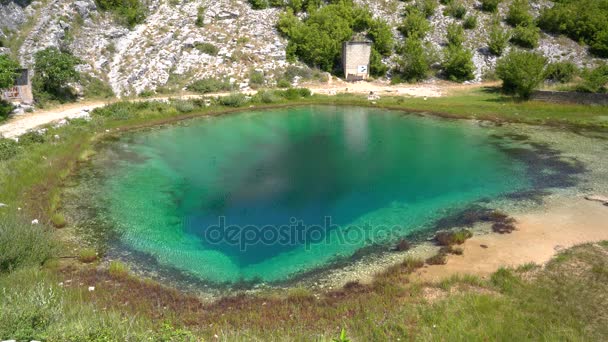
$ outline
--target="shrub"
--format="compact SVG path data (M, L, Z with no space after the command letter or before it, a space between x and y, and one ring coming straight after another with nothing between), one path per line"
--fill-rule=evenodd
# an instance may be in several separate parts
M56 250L56 244L50 232L44 226L31 224L23 222L16 217L4 215L0 219L0 273L12 271L22 267L41 265L52 257Z
M433 15L438 5L437 0L416 0L416 6L427 18Z
M466 29L475 29L477 26L477 17L474 15L470 15L466 17L463 23L463 28Z
M203 27L204 25L204 19L206 8L203 6L199 6L197 9L197 17L195 21L195 25L198 27Z
M289 80L282 78L283 79L279 79L277 83L277 87L282 88L287 88L291 87L291 82Z
M428 21L420 11L416 10L408 12L401 25L397 29L407 38L423 38L430 29L431 27Z
M103 11L109 11L113 13L118 22L130 28L131 28L138 24L143 22L146 16L147 7L138 0L96 0L98 7Z
M510 41L515 44L521 47L526 48L532 49L538 47L538 41L540 37L540 30L535 26L525 26L521 25L512 30L512 36Z
M493 24L490 28L488 42L488 46L490 53L497 56L501 56L507 46L510 39L510 32L507 30L502 28L499 21L495 20Z
M254 89L264 84L264 76L263 72L257 71L252 71L249 76L249 85Z
M533 25L533 18L530 13L530 7L528 1L524 0L513 0L509 7L509 10L506 18L506 22L511 25L515 27L520 25L529 26Z
M454 0L449 3L444 12L444 15L448 15L453 17L457 19L463 19L467 12L467 10L465 6L461 1L457 0Z
M465 42L464 30L462 26L456 23L450 23L447 27L447 32L446 37L448 42L448 46L459 47Z
M11 139L4 138L0 138L0 161L8 160L15 156L19 152L19 148L18 144L15 140Z
M374 42L373 48L379 55L386 56L390 56L392 52L394 43L393 33L391 28L386 21L375 19L370 22L368 31L367 35L370 40Z
M213 44L205 42L195 42L194 45L195 48L203 53L213 56L216 56L219 52L219 48Z
M128 276L129 271L127 266L123 263L119 261L111 261L109 265L109 267L108 271L110 276L114 278L124 278Z
M2 100L0 100L0 121L2 121L8 117L13 110L14 108L14 106L10 103L6 101Z
M548 65L545 72L545 78L550 81L562 83L567 83L573 80L573 78L577 75L578 71L577 67L574 63L570 62L555 62Z
M98 257L96 252L95 249L91 248L84 248L82 249L81 249L78 256L78 260L83 263L90 263L96 261Z
M222 80L214 78L204 78L193 82L187 86L188 90L204 94L209 93L221 91L227 91L232 90L232 86L227 79Z
M407 82L413 82L425 79L430 73L432 61L432 57L429 52L430 51L429 47L423 44L422 40L414 37L411 37L406 39L402 48L401 49L400 58L398 58L396 72L397 76Z
M265 9L269 7L269 3L268 0L248 0L249 3L253 9Z
M608 65L603 64L593 69L586 69L582 72L581 76L583 80L581 84L577 88L578 91L594 93L603 93L607 92L608 78Z
M309 89L305 88L290 88L285 90L279 91L275 91L274 94L289 100L296 100L302 98L310 97L311 96L311 92Z
M40 133L37 131L29 131L19 136L19 144L23 146L27 146L32 144L36 144L43 143L46 141L46 137L44 134Z
M372 49L370 59L370 75L378 77L383 76L387 73L388 69L388 66L382 62L382 56L374 49Z
M445 51L444 62L441 64L446 77L451 80L457 82L462 82L473 79L475 78L474 73L475 67L472 60L472 52L464 48L455 46L448 46Z
M498 6L502 0L481 0L481 8L483 11L490 12L496 12L498 8Z
M153 90L149 89L145 89L138 93L138 96L144 98L149 98L155 95L155 92Z
M556 1L552 7L543 9L538 20L540 28L546 31L565 34L574 40L589 44L591 52L601 57L608 57L608 7L605 1L591 0L581 0L577 1Z
M496 74L503 82L502 88L505 93L512 94L524 99L528 99L534 90L544 79L544 70L546 59L541 55L530 52L518 51L513 51L498 61L496 69Z
M194 111L196 108L193 102L192 101L184 100L172 100L171 103L179 113L188 113Z
M231 93L230 95L224 96L219 98L219 103L224 106L235 107L239 107L244 105L247 101L246 97L244 94L240 93Z

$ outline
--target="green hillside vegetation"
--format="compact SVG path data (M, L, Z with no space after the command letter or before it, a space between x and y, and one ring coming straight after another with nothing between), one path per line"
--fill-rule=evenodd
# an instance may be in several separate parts
M289 8L281 15L277 25L279 32L288 38L287 55L288 59L293 61L297 58L309 65L328 72L339 73L339 66L342 53L342 43L350 40L357 34L362 34L373 42L370 70L371 74L377 76L382 76L387 70L381 60L381 56L388 56L392 54L393 46L393 38L391 30L387 23L381 20L373 19L370 12L366 9L355 5L351 0L344 0L328 4L312 11L307 18L301 20L296 17L293 9Z

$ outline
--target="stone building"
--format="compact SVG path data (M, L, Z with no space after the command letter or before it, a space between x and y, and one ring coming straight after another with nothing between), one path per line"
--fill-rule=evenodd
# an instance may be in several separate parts
M13 87L6 89L0 89L0 99L5 100L9 102L19 102L25 104L33 104L33 98L30 73L28 69L21 69L17 71L21 74L15 79Z
M371 52L372 42L365 40L360 41L351 41L343 43L342 63L344 70L344 76L346 81L358 81L367 79L369 75L369 68Z

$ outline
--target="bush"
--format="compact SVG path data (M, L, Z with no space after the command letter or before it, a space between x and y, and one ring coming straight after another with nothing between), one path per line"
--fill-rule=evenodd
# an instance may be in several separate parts
M556 1L554 5L550 8L546 8L542 11L538 21L541 28L546 31L565 34L572 39L589 45L591 52L601 57L608 57L608 6L605 1L591 0L580 0L576 1Z
M282 88L287 88L291 87L291 82L289 80L282 78L283 79L279 79L277 83L277 87Z
M194 44L194 48L195 48L203 53L213 56L216 56L219 52L219 48L213 44L205 42L195 42Z
M413 82L425 79L430 73L432 61L432 57L430 53L430 47L424 44L421 39L411 37L406 39L402 48L400 48L400 57L397 61L396 76L401 79L407 82Z
M188 113L194 111L196 108L193 102L192 101L184 100L172 100L171 103L179 113Z
M603 93L607 92L608 78L608 65L603 64L593 69L586 69L582 72L581 76L583 81L577 88L578 91L594 93Z
M256 71L252 71L249 76L249 84L252 88L256 88L263 85L265 81L263 72Z
M197 9L197 17L195 21L195 25L198 27L203 27L204 25L204 19L206 8L203 6L199 6Z
M475 78L474 73L475 67L472 61L473 56L471 51L458 46L448 46L445 51L444 62L443 60L442 67L445 75L450 81L461 82L474 79Z
M512 94L524 99L528 99L537 86L544 80L544 70L546 59L541 55L530 52L518 51L513 51L498 61L496 69L496 74L503 82L502 88L505 93Z
M420 11L423 14L428 18L428 17L432 16L437 8L438 5L437 0L416 0L416 6Z
M449 3L444 12L444 15L448 15L453 17L457 19L463 19L467 12L467 10L465 6L461 1L457 0L454 0Z
M0 161L3 161L8 160L12 158L17 155L19 151L19 147L17 142L15 140L11 139L4 138L0 138Z
M499 21L495 20L493 24L490 28L488 42L488 46L490 53L497 56L501 56L507 46L510 39L510 32L507 30L502 28Z
M224 106L235 107L240 107L244 105L247 101L246 97L244 94L240 93L231 93L230 95L224 96L219 98L219 103Z
M81 262L86 263L90 263L96 261L98 257L96 252L95 249L91 248L85 248L81 249L78 256L78 260Z
M498 8L498 6L502 0L481 0L481 8L483 11L490 12L496 12Z
M29 131L19 136L19 145L23 146L27 146L32 144L36 144L43 143L46 141L46 137L44 134L40 133L37 131Z
M448 43L449 46L456 47L461 47L465 40L464 31L464 30L462 26L456 23L450 23L447 27L447 32L446 36Z
M473 15L470 15L466 17L463 23L463 28L466 29L470 30L471 29L475 29L477 26L477 17Z
M509 7L509 10L506 18L506 22L511 25L515 27L520 25L529 26L533 25L533 18L530 13L530 7L528 1L524 0L513 0Z
M402 33L404 37L409 38L423 38L431 28L430 24L421 12L417 10L415 10L407 13L407 14L398 30Z
M108 11L112 12L119 23L130 28L134 27L134 26L143 22L146 16L147 8L138 0L96 0L98 7L103 11Z
M193 82L187 86L187 90L188 90L204 94L209 93L223 91L228 91L232 90L232 86L227 79L221 80L214 78L204 78Z
M13 111L14 107L12 104L6 101L2 100L0 100L0 121L2 121L6 119L10 114Z
M510 40L514 44L524 48L532 49L538 47L538 41L540 37L540 30L535 26L525 26L521 25L512 30L512 36Z
M578 71L577 67L574 63L570 62L555 62L548 65L545 72L545 78L550 81L562 83L567 83L573 80L573 78L577 75Z
M51 234L44 226L27 223L23 222L16 217L4 215L0 219L0 273L13 271L19 268L30 266L38 266L42 264L53 256L57 247Z

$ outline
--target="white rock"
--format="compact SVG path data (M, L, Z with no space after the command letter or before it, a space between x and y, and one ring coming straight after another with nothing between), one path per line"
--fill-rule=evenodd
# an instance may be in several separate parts
M93 286L89 286L88 289L89 292L91 292L95 290L95 287Z
M32 220L31 224L35 225L33 224L39 224L39 220L37 219L33 219L35 220Z
M0 208L5 207L9 206L8 205L3 203L0 203Z

